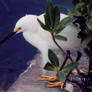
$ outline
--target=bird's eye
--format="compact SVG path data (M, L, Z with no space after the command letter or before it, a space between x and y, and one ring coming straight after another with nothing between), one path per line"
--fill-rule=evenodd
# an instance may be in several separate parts
M21 30L21 27L17 28L20 30Z
M14 29L14 32L17 32L21 30L21 27Z

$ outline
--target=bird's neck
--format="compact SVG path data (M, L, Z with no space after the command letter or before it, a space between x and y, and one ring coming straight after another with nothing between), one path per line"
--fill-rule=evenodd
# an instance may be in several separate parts
M38 49L41 50L42 46L47 44L45 40L44 42L44 38L43 38L37 33L32 33L32 34L29 32L23 32L23 35L26 41Z

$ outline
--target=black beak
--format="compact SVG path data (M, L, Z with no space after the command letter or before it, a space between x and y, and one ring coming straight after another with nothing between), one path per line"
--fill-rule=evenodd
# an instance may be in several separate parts
M0 42L0 46L10 38L17 32L13 32L11 33L1 41Z

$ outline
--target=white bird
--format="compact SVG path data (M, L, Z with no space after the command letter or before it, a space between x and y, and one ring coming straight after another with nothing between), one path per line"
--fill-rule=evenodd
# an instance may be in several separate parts
M14 31L15 32L19 33L22 32L23 34L23 36L27 42L28 42L38 49L40 50L42 58L42 66L43 66L49 61L48 58L48 49L56 49L57 47L53 41L50 32L47 31L41 28L39 22L38 24L37 18L41 20L44 24L44 19L43 15L45 14L43 14L39 16L33 15L27 15L19 19L15 26ZM80 46L80 40L81 39L77 38L77 33L81 30L77 28L72 24L73 25L70 25L63 29L63 30L60 34L59 32L59 36L61 33L62 35L67 37L68 41L64 41L56 40L61 47L65 49L65 48L68 49L72 49L76 47ZM61 16L60 20L61 20L66 17L68 16L64 14L60 14L60 18Z

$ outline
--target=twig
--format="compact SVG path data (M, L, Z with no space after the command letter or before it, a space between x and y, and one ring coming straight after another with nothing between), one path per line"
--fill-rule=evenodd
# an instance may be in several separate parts
M51 31L52 38L54 42L61 51L61 53L62 51L65 56L67 56L73 63L73 58L72 60L71 56L68 55L59 45L56 41L54 35L53 31L52 33Z
M62 65L61 66L60 70L62 70L66 63L68 59L68 57L66 57L65 60L64 60ZM67 53L70 57L70 51L67 51Z

